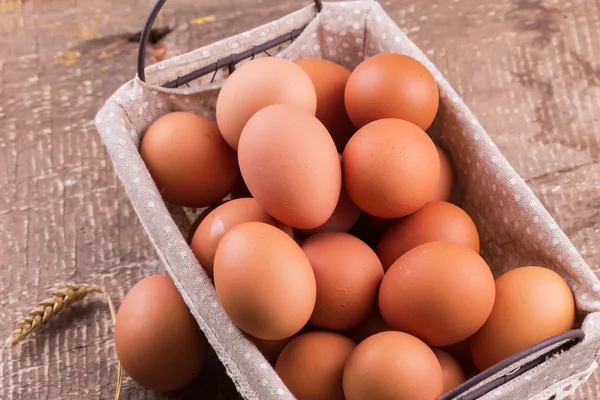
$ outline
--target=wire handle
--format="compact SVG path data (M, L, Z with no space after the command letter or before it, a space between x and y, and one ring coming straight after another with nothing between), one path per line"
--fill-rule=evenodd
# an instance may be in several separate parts
M166 2L166 0L157 0L150 13L146 21L140 37L138 55L137 63L138 77L144 83L146 79L145 74L145 67L146 49L152 27L160 11ZM322 11L323 5L322 0L314 0L318 12Z

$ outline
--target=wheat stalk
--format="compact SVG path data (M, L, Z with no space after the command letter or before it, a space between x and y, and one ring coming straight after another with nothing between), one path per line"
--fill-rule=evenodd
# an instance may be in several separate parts
M87 284L65 284L64 288L55 291L51 293L51 297L42 301L34 308L29 312L27 316L18 322L12 334L6 340L4 344L7 349L14 346L26 339L30 334L38 332L47 322L53 318L64 309L85 298L88 294L93 293L102 294L105 298L108 304L113 322L116 323L116 310L109 294L105 289L95 285ZM123 370L119 361L118 368L117 384L115 396L115 400L119 400L123 378Z

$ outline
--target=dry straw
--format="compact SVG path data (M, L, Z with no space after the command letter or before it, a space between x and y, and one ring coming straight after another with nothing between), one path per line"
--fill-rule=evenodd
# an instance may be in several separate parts
M109 307L113 322L116 323L116 310L110 296L106 290L98 286L87 284L65 284L64 288L52 292L51 297L42 301L34 308L29 312L27 316L17 323L16 327L11 335L5 340L5 347L9 348L16 345L24 340L32 333L36 333L50 320L63 310L80 301L85 298L88 294L93 293L102 294L105 298ZM115 400L119 400L122 385L123 375L123 370L119 361L118 366L118 376L115 396Z

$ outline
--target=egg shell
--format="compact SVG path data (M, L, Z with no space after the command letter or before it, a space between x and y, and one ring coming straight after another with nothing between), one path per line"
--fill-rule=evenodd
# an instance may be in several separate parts
M444 150L440 146L436 145L436 149L438 152L440 163L440 177L433 195L430 200L433 201L447 201L452 202L457 195L454 194L455 184L455 170L450 159Z
M474 251L464 246L452 243L432 242L415 247L396 260L384 276L379 293L379 305L384 321L393 329L409 333L421 339L430 346L438 347L453 344L468 338L481 328L491 313L495 295L494 279L491 271L485 261Z
M439 201L428 203L416 212L406 217L399 219L386 229L377 246L376 251L386 272L397 259L408 251L422 244L438 241L450 242L464 245L479 253L480 249L480 242L476 226L467 213L458 207L450 203Z
M441 350L437 349L432 349L437 358L441 366L443 372L444 380L444 393L446 393L453 389L457 387L466 381L465 373L462 368L458 361L449 354Z
M356 328L346 332L346 335L351 338L358 343L373 335L378 333L393 330L385 322L382 317L377 304L376 304L366 320L365 320Z
M317 233L324 232L348 232L357 222L361 214L361 210L353 203L344 187L342 186L338 203L332 215L325 223L318 227L310 230L295 230L299 237L306 238Z
M550 269L534 266L513 269L496 279L496 296L493 310L485 325L469 340L471 354L476 365L480 370L484 370L516 353L544 340L574 328L576 315L575 302L570 288L560 275Z
M189 229L188 234L186 238L186 242L191 246L192 241L195 234L201 222L215 209L221 205L225 203L225 201L221 201L209 207L206 207L196 218L191 225Z
M309 77L299 66L288 60L276 57L264 57L252 60L242 65L228 77L220 91L216 104L216 117L218 126L225 140L233 149L237 150L240 136L245 125L256 112L268 106L276 104L289 104L299 107L314 116L317 108L317 98L315 89Z
M344 184L352 201L365 212L377 217L391 219L406 216L416 211L432 198L439 180L440 168L439 157L434 143L424 131L412 123L397 119L384 119L370 123L359 130L349 141L344 151L342 161Z
M382 53L369 58L357 66L349 78L346 86L345 97L346 109L351 120L356 128L360 128L371 122L382 119L395 118L410 121L425 131L430 127L437 113L439 105L439 91L434 78L424 65L418 61L406 55L391 53Z
M302 229L313 229L325 223L332 215L338 203L341 190L341 168L337 151L334 142L322 123L309 113L297 107L281 104L267 107L259 111L250 119L245 127L239 142L238 158L242 175L250 192L267 213L283 223L292 227Z
M308 321L315 306L316 294L316 285L314 273L308 260L302 250L291 237L279 229L271 225L259 222L247 222L234 227L222 237L216 252L214 262L214 283L219 300L226 313L241 330L259 339L278 340L289 337L300 331Z
M356 327L366 319L377 301L378 291L383 275L383 269L379 260L373 250L360 240L346 233L332 232L324 232L312 236L302 244L302 248L308 259L314 271L317 287L317 295L315 307L309 322L316 326L331 330L348 330Z
M293 238L293 232L291 228L282 224L265 212L255 199L251 198L242 198L232 200L221 205L210 212L199 225L192 239L191 246L193 252L201 265L212 279L215 253L222 237L232 228L244 222L261 222L269 224L281 229Z
M444 384L442 369L434 353L427 345L417 338L408 334L400 332L382 332L369 337L359 344L349 357L344 370L343 381L344 393L347 400L396 400L400 399L421 400L434 400L443 394Z
M296 64L301 67L311 80L315 88L317 97L317 103L316 116L325 126L331 135L337 147L338 151L342 152L347 142L356 130L349 118L346 111L344 99L346 84L351 74L349 70L340 65L327 60L316 59L295 60Z
M355 342L340 334L322 331L316 331L301 335L290 342L283 350L276 363L275 370L297 400L344 400L342 381L345 363L356 346Z
M231 150L224 141L217 127L212 121L190 112L173 112L156 119L146 131L141 142L140 154L163 197L178 205L189 207L203 207L212 205L225 197L233 187L239 175L235 152Z
M194 379L199 373L204 365L208 347L206 340L170 277L155 275L146 278L139 282L128 292L118 311L115 327L115 345L118 358L127 374L137 383L148 389L160 392L165 392L180 389Z

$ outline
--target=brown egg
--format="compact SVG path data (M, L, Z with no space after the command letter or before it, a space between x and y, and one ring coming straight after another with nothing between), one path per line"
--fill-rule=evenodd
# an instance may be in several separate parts
M385 323L380 313L379 309L377 305L375 306L365 321L364 321L356 328L348 332L346 332L347 336L351 338L358 343L377 333L393 330Z
M474 223L467 213L455 205L441 201L429 202L416 212L393 223L385 232L378 243L376 251L386 271L397 259L408 251L422 244L437 241L451 242L464 245L477 252L481 249L477 229Z
M469 344L468 339L463 341L456 343L452 345L442 347L441 350L449 354L460 363L461 367L467 377L470 377L475 375L479 372L472 359L470 352Z
M288 343L292 341L296 336L295 334L291 336L280 340L266 340L257 338L247 334L246 335L250 341L251 340L268 361L273 365L275 364L279 356Z
M427 345L417 338L403 332L383 332L374 335L361 342L351 354L344 369L343 384L346 400L396 400L400 399L421 400L434 400L443 394L444 382L442 369L434 353Z
M355 342L344 336L336 333L321 331L316 331L301 335L290 342L283 350L276 363L275 370L297 400L344 400L342 381L345 363L356 346Z
M496 296L493 311L485 324L469 341L473 359L479 370L484 370L520 351L551 337L572 329L575 324L576 313L573 295L568 285L555 271L541 267L529 266L512 270L499 277L496 281Z
M316 116L325 126L330 133L337 147L338 151L342 152L346 144L355 131L355 129L347 114L344 101L344 97L346 85L351 72L342 66L327 60L317 59L307 59L294 62L303 69L305 73L309 76L315 88L317 97L317 105Z
M302 248L312 266L315 276L317 287L317 297L315 307L309 323L319 327L332 330L348 330L356 327L365 320L376 303L379 286L383 277L383 269L379 260L371 248L363 242L349 234L336 232L324 232L310 237L302 244Z
M201 222L215 209L221 205L225 203L225 201L221 201L213 205L204 209L192 223L189 229L188 234L186 238L186 242L191 245L194 236Z
M315 277L310 264L303 251L292 238L278 228L259 222L247 222L234 227L223 236L217 249L214 261L214 282L218 297L226 313L241 330L259 339L278 340L291 336L301 330L308 321L314 308L316 297L316 288Z
M401 256L390 268L385 275L380 288L379 297L379 305L384 321L394 329L412 334L418 337L430 346L445 346L464 340L481 328L490 314L494 303L495 292L493 275L485 261L474 251L464 246L452 243L433 242L418 246Z
M344 151L342 161L345 188L353 202L364 211L374 216L389 219L403 217L416 211L431 199L438 183L440 167L438 153L432 140L424 131L412 123L396 119L385 119L370 123L359 130L349 141Z
M163 197L176 204L188 207L203 207L208 206L222 199L232 189L239 174L235 154L223 140L216 125L208 119L189 112L174 112L165 115L153 122L147 130L141 142L140 154Z
M296 230L299 236L305 238L320 232L348 232L355 224L360 217L361 211L351 200L343 186L342 187L338 203L331 217L322 225L316 228L309 230Z
M439 91L434 78L424 65L410 57L399 54L386 53L374 56L364 61L355 68L347 82L345 94L345 102L348 115L356 128L360 128L374 121L389 118L395 118L412 122L424 130L428 129L432 123L437 113L439 104Z
M268 106L276 104L287 104L299 107L314 116L317 108L317 98L315 90L310 78L299 66L288 60L275 57L265 57L252 60L240 66L225 82L219 94L216 105L216 117L219 128L225 140L233 149L237 150L240 136L245 125L255 113Z
M341 190L341 170L338 153L331 137L321 122L304 110L297 107L282 104L267 107L255 114L244 128L239 144L238 157L242 175L250 192L265 211L284 224L301 229L313 229L325 223L332 215L337 205Z
M437 349L432 349L437 358L441 366L443 372L444 382L444 393L446 393L453 389L457 387L466 381L466 377L464 372L459 362L455 359L449 354L441 350Z
M440 177L433 196L432 195L431 201L450 201L453 196L455 177L455 173L454 168L449 158L443 150L436 144L436 148L438 152L440 163Z
M181 388L193 380L201 370L204 364L208 347L206 340L170 277L155 275L144 279L136 284L125 297L118 311L115 327L115 346L118 357L124 369L131 378L143 387L160 392L174 391Z
M266 213L253 198L241 198L227 202L216 208L208 214L198 227L192 240L191 247L196 257L209 276L213 277L213 264L216 251L222 237L232 228L244 222L261 222L272 225L284 231L293 238L293 232L291 228L282 224Z

